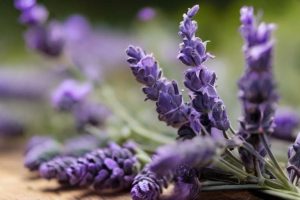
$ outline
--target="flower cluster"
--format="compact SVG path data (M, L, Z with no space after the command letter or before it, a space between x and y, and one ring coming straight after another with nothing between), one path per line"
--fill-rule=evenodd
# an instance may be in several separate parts
M109 114L109 110L101 104L97 104L93 102L87 100L88 93L91 93L92 87L91 83L80 83L72 79L67 79L62 82L54 91L52 94L52 103L53 107L59 111L63 111L68 112L72 114L74 118L77 130L83 131L86 126L89 125L98 127L103 125Z
M200 115L201 122L209 131L212 126L225 131L229 128L229 122L223 101L219 97L216 90L216 74L206 68L203 63L214 56L206 52L206 46L207 42L203 42L200 38L196 37L197 26L197 22L193 20L193 18L199 10L199 6L196 5L190 9L189 9L187 13L183 15L183 20L180 24L179 29L179 34L183 41L180 45L180 51L178 55L178 59L184 64L192 68L186 70L185 75L185 79L184 84L192 93L191 95L193 107L198 111Z
M59 156L47 162L44 162L39 168L39 173L42 178L49 179L54 179L58 180L59 183L64 184L68 184L68 177L66 169L71 165L75 163L76 159L75 157L65 156Z
M138 171L140 163L135 155L134 149L132 147L125 144L122 147L114 143L111 143L108 148L98 149L86 154L84 157L78 158L75 163L69 166L67 172L69 179L69 184L72 185L87 186L92 185L94 189L99 191L106 190L110 189L117 190L125 189L130 187Z
M156 101L156 110L159 115L159 119L166 122L168 126L169 125L176 128L179 128L186 125L190 126L197 134L200 131L199 116L195 109L188 104L184 103L182 95L179 90L176 81L170 81L163 77L161 69L159 67L157 62L153 56L149 54L147 54L141 49L137 47L129 46L126 52L129 57L127 61L130 64L133 75L135 76L137 81L144 85L143 91L146 95L148 99Z
M171 180L172 179L172 175L171 174L164 176L161 177L156 174L150 170L148 166L146 166L134 179L133 184L132 182L131 195L133 200L154 200L159 199L160 196L163 190L163 188L167 188L168 184Z
M28 47L41 53L52 57L56 57L60 55L63 50L64 44L64 35L63 30L61 24L55 21L50 21L52 22L47 23L48 17L48 11L43 5L37 4L36 0L15 0L15 7L21 11L20 22L23 24L28 26L29 28L25 35L25 39Z
M240 121L241 128L239 132L241 136L254 146L259 153L264 157L266 153L261 140L258 134L270 134L273 130L273 117L278 96L275 89L275 84L272 73L272 58L273 42L271 38L271 34L274 29L274 25L270 24L260 23L258 26L254 16L252 7L243 7L241 10L241 15L240 19L242 24L240 30L245 42L243 48L246 61L246 68L245 72L238 82L239 90L239 96L242 103L244 116ZM245 164L248 171L252 171L254 168L253 157L246 155L244 150L240 149L241 157Z

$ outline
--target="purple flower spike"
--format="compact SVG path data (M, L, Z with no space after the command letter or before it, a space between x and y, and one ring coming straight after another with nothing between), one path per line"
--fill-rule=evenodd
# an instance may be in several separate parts
M274 131L271 136L275 138L281 139L284 140L291 141L295 140L295 138L294 134L297 128L299 128L300 122L300 117L295 112L289 111L285 111L275 114L274 121L275 128L274 126Z
M41 140L35 139L30 141L31 145L28 145L25 155L24 165L31 171L38 170L40 165L45 162L50 160L58 155L62 152L62 148L60 144L56 141L50 138L50 139Z
M46 179L54 179L58 180L61 184L68 184L69 182L69 180L66 169L72 164L75 163L76 159L77 158L66 156L62 156L64 157L57 157L49 161L42 164L39 168L39 170L40 176Z
M213 57L213 56L206 52L206 43L208 42L201 42L203 41L199 38L195 36L196 32L198 28L197 26L197 22L193 20L192 19L198 11L199 9L199 5L195 5L194 7L188 10L187 14L183 14L183 20L180 24L179 29L179 35L182 37L183 43L180 44L180 52L178 56L178 59L182 61L183 64L190 66L199 66L209 58Z
M166 122L168 126L169 125L176 128L180 128L181 126L186 125L190 126L193 130L193 135L199 133L200 129L199 114L188 104L184 103L182 95L179 90L177 83L174 81L169 81L164 77L163 77L161 69L159 67L157 62L153 56L145 53L141 48L137 47L129 46L126 52L129 57L127 60L130 65L133 74L136 78L136 80L144 85L143 91L146 95L148 99L156 101L156 109L159 115L159 119Z
M47 19L49 14L46 8L42 5L35 5L23 11L19 19L20 23L22 24L34 26L32 25L40 25L46 22Z
M150 7L144 7L146 8L142 8L138 13L137 16L140 21L149 21L153 19L154 17L155 19L156 13L155 9L154 9Z
M288 162L287 171L289 175L289 178L292 183L296 185L298 185L299 180L300 176L300 135L299 133L293 145L289 147L288 154Z
M36 4L36 0L14 0L14 4L15 8L21 11L28 9L32 7Z
M229 122L226 111L225 106L223 102L218 95L215 84L216 80L216 74L213 72L208 70L203 64L208 58L212 58L211 54L206 52L206 46L207 42L202 42L202 40L195 35L197 30L197 22L192 20L195 15L199 9L199 5L197 5L190 9L189 9L187 13L183 15L183 20L180 24L179 29L180 29L179 34L182 37L183 43L180 44L180 51L178 55L178 59L182 61L182 63L189 67L194 67L186 70L185 75L185 79L184 84L188 89L192 91L192 105L199 113L200 117L200 121L206 128L209 132L211 127L215 127L221 130L227 130L229 127Z
M65 41L64 35L63 28L58 22L52 21L52 22L48 24L45 26L34 26L29 28L28 30L25 34L25 38L27 46L31 49L51 57L57 57L62 53Z
M168 184L170 181L172 177L171 175L160 177L158 176L153 172L149 170L148 166L147 166L135 177L132 185L131 194L133 200L158 200L163 190L163 188L167 188Z
M60 110L65 111L69 111L73 109L75 105L76 104L81 103L89 93L91 91L92 87L89 83L81 84L72 79L63 81L53 93L52 96L52 102L54 107Z
M157 151L157 155L153 159L150 165L150 170L154 172L159 175L168 174L169 170L175 172L179 167L183 165L188 166L191 168L195 167L200 168L204 167L210 164L221 151L222 147L221 141L216 142L216 141L209 137L196 137L191 140L187 140L173 144L160 147Z
M87 186L92 185L94 189L100 191L112 189L114 191L126 189L130 187L132 183L134 178L138 172L139 162L131 148L129 150L125 145L121 147L116 144L112 144L108 147L103 149L98 149L87 154L83 157L78 159L74 164L70 166L67 170L68 175L70 179L70 184L73 185Z
M274 126L273 123L273 118L276 104L278 99L278 95L276 91L276 86L272 72L272 63L273 41L271 37L271 34L274 29L274 24L257 23L254 14L253 7L243 7L241 10L241 24L240 31L244 41L243 49L246 62L246 68L243 75L238 82L239 89L239 96L242 104L243 114L244 115L240 121L240 128L239 135L244 138L247 142L251 143L258 153L263 156L266 155L264 147L261 140L259 138L259 134L263 134L270 135L273 131ZM253 172L255 169L253 161L254 160L253 156L249 155L244 149L240 148L239 152L248 172ZM264 163L259 163L262 168Z

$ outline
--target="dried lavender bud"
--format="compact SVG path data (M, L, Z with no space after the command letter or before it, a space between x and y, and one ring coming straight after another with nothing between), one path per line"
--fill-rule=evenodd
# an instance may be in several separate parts
M141 21L149 21L153 19L154 17L155 19L156 13L155 9L154 9L150 7L144 7L146 8L142 8L141 11L140 9L137 15L137 18Z
M295 138L293 134L299 126L300 124L300 119L298 115L294 112L290 111L285 111L283 112L276 113L274 119L275 128L274 126L274 131L271 136L275 138L281 139L284 140L291 141L295 140Z
M163 175L168 173L170 171L176 171L179 166L185 165L191 168L198 167L196 168L201 168L206 166L213 162L216 157L222 153L223 145L221 141L216 141L209 137L196 137L191 140L187 140L173 144L168 145L158 148L157 153L154 157L150 165L150 170L154 172L159 175Z
M64 144L64 155L72 156L73 157L77 157L82 156L87 153L91 151L96 149L101 146L101 144L105 141L101 141L100 139L93 135L92 135L87 134L83 135L66 140Z
M30 27L28 31L25 34L25 38L27 46L31 49L51 57L56 57L60 55L62 53L65 41L63 29L62 25L58 22L52 21L52 22L44 26L36 26Z
M15 8L21 11L28 9L32 7L36 4L36 0L14 0L14 4Z
M288 158L287 173L288 171L290 181L294 184L298 185L298 183L300 176L300 139L300 135L299 133L293 145L290 146L288 152Z
M90 84L88 83L81 84L75 81L76 80L66 80L61 83L52 94L52 103L55 108L62 111L71 111L74 107L77 104L83 102L86 96L90 93L91 89L92 89Z
M67 168L71 165L75 163L77 159L73 157L65 156L61 156L63 157L57 157L49 161L43 163L39 168L39 173L42 178L49 179L54 179L58 180L61 184L68 184L69 179L67 173Z
M98 104L91 102L82 102L84 103L77 104L74 108L73 113L75 120L77 129L81 131L88 125L97 126L99 127L104 125L106 120L108 117L110 113L108 109L104 105Z
M21 24L33 26L36 25L40 25L46 22L49 14L45 6L41 5L35 5L23 11L20 16L19 20Z
M86 186L93 185L94 189L100 191L109 189L114 191L126 189L130 187L134 178L138 172L139 161L137 159L134 153L129 149L125 147L121 147L116 144L113 144L106 148L93 151L87 154L83 157L78 159L76 163L70 166L67 171L69 177L69 181L71 185L75 185Z
M24 164L30 171L38 170L39 166L43 163L50 160L58 155L62 152L62 148L60 144L56 141L50 138L36 138L34 139L29 141L29 144L26 149L25 156Z
M143 91L146 95L148 99L156 101L156 109L159 115L159 119L166 122L168 126L169 125L173 127L178 128L184 125L189 125L194 131L196 133L200 132L199 126L200 128L199 119L194 115L198 115L196 111L189 105L184 103L181 93L179 91L177 83L174 81L169 81L164 77L162 76L162 72L158 65L157 61L155 59L152 55L146 54L143 50L138 47L129 46L126 52L129 57L127 61L130 65L133 74L136 78L136 80L144 85Z
M171 180L172 176L170 174L166 176L161 177L156 175L155 173L149 170L148 166L146 166L134 179L133 184L132 182L131 195L133 200L158 200L163 190L163 188L167 188L168 184Z
M192 96L192 104L195 109L199 112L200 118L205 119L205 122L200 119L201 124L206 124L206 127L209 131L212 126L222 130L227 130L229 127L229 122L225 108L225 106L223 102L218 95L215 84L216 80L216 74L213 72L208 70L203 64L206 60L213 57L213 56L206 52L206 42L202 42L202 40L195 35L197 30L197 22L192 19L199 9L199 5L195 5L193 8L189 9L187 13L183 15L183 20L180 24L179 29L179 35L182 37L183 43L180 44L180 51L178 55L178 59L182 61L182 63L188 66L193 68L186 70L185 75L185 79L184 83L187 88L193 92ZM206 121L208 119L210 121Z

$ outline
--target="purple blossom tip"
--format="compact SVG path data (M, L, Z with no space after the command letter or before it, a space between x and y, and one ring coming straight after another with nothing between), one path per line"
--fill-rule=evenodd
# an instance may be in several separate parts
M44 24L48 18L49 13L48 12L45 6L41 5L35 5L27 9L22 12L19 19L20 23L27 25L37 25Z
M188 10L187 14L183 14L183 20L184 21L180 22L179 29L179 34L182 38L183 42L180 45L180 51L177 57L184 64L188 66L199 66L209 58L212 58L211 54L207 53L206 50L206 43L208 42L204 42L199 38L195 35L198 28L197 23L197 22L192 19L199 9L199 8L198 4L192 8Z
M194 5L193 7L188 9L187 16L191 18L195 16L199 10L200 9L199 5Z
M14 4L15 8L21 11L28 9L32 7L36 4L36 0L14 0Z
M60 110L65 111L69 111L73 109L75 104L82 102L85 98L90 92L92 88L92 86L88 83L86 83L82 84L70 79L71 80L66 80L61 83L52 94L52 103L54 107Z
M156 14L156 10L154 8L148 7L144 7L146 8L143 8L140 10L139 11L137 14L138 19L141 21L149 21L153 19L154 17L155 19Z

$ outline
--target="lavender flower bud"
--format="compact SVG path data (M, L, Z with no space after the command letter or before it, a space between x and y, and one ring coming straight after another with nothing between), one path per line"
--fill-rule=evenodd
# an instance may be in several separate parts
M65 156L61 157L57 157L47 162L44 162L39 168L39 173L42 178L49 179L54 179L58 180L61 184L68 184L68 178L67 171L66 169L76 161L76 158L72 157Z
M122 190L130 187L131 184L138 171L139 162L132 151L125 147L121 147L115 144L107 148L95 150L87 154L82 158L79 158L76 163L70 166L67 171L68 175L70 179L69 181L71 185L77 185L84 186L93 185L94 189L99 191L112 189L113 191Z
M274 118L274 122L275 126L274 131L271 136L279 139L290 141L294 140L295 138L293 134L297 128L299 128L300 123L300 119L298 115L295 113L290 111L287 111L283 112L276 114Z
M288 171L290 181L294 184L298 185L298 183L300 176L300 169L299 171L300 165L300 135L299 133L293 145L289 147L288 154L288 158L287 173Z
M63 29L61 25L57 22L54 21L52 22L46 26L34 26L29 29L25 34L25 38L27 46L31 49L51 57L56 57L60 55L62 53L64 45L65 42Z
M144 8L143 8L140 10L139 11L137 14L137 18L141 21L149 21L153 19L154 17L155 19L156 13L155 9L154 9L150 7L146 7Z
M133 184L132 182L131 195L133 200L158 200L163 190L163 188L167 188L172 176L169 175L161 177L156 175L155 173L149 170L148 166L146 166L134 179Z
M62 111L71 111L74 107L77 104L83 102L84 98L90 93L91 89L91 85L87 83L83 84L78 83L74 80L64 80L53 93L52 96L52 103L55 108Z
M21 11L24 10L28 9L32 7L36 4L36 0L14 0L14 4L15 8Z
M27 148L25 155L24 165L31 171L38 170L39 166L43 163L50 160L61 153L62 151L61 145L56 141L52 139L44 140L43 139L39 141L30 141L31 145L34 145L30 148Z
M146 95L148 99L156 101L156 109L159 115L159 119L166 122L168 126L169 125L176 128L179 128L184 125L190 125L190 126L196 134L200 131L200 126L198 118L198 113L189 105L184 103L181 93L179 91L177 83L175 81L169 82L166 78L162 76L162 72L159 67L157 62L153 56L145 53L141 48L137 47L129 46L126 52L129 57L127 61L130 65L133 74L136 78L136 80L144 85L143 91Z
M168 145L161 147L157 150L157 155L153 159L150 165L150 170L154 172L159 175L163 175L168 173L168 171L176 171L177 168L183 165L189 166L191 168L198 167L196 168L201 168L206 166L213 162L213 161L222 151L223 147L220 141L216 142L212 138L208 137L196 137L191 140L187 140L173 144Z
M49 14L46 8L42 5L35 5L25 10L23 10L19 19L20 23L26 25L32 25L30 26L36 25L40 25L46 22L47 18L48 18L48 14Z

